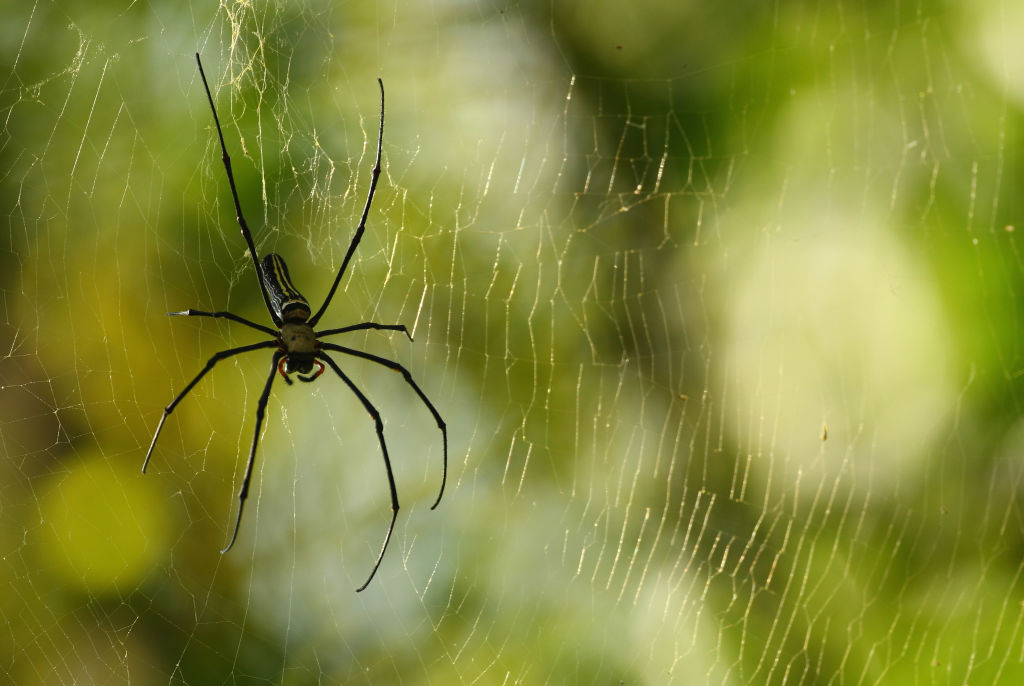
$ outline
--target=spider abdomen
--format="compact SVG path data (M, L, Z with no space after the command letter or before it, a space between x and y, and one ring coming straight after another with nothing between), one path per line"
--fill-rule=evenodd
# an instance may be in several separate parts
M280 256L274 253L269 253L261 260L262 276L274 312L282 322L296 321L304 322L310 317L310 310L308 302L292 283L286 263Z

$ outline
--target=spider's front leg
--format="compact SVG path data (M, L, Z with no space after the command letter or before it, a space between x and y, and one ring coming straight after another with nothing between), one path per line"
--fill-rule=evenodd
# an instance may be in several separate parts
M401 374L407 383L419 397L434 418L437 425L442 435L442 475L441 486L437 498L430 508L435 509L440 502L444 492L447 477L448 451L447 429L446 424L438 411L413 379L409 371L403 365L388 359L362 351L330 343L324 343L320 346L326 351L333 351L365 359L388 368ZM322 355L323 359L329 360L326 355Z
M319 353L318 357L328 364L357 397L374 422L381 450L387 477L391 501L392 517L381 548L375 563L366 581L355 591L360 592L366 588L379 569L395 526L399 509L399 502L392 468L383 432L383 423L379 412L376 408L354 383L326 353Z
M146 455L142 468L142 473L145 473L156 443L166 419L173 411L177 405L192 389L219 361L236 355L255 350L276 347L277 343L273 341L264 341L257 343L221 351L215 354L209 359L204 367L171 402L165 409Z
M238 512L232 536L227 546L219 552L223 554L229 551L236 541L253 470L255 456L259 440L260 432L269 398L270 392L280 358L283 359L282 354L279 350L274 355L269 375L258 402L256 412L256 422L253 439L242 485L240 490Z

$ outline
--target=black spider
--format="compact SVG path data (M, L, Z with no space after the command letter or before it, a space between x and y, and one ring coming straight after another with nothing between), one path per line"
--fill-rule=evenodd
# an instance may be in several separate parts
M443 466L441 489L431 509L437 508L444 491L447 468L447 435L445 422L404 366L393 361L367 352L321 341L326 336L367 329L400 331L412 338L404 325L365 322L340 328L318 331L313 330L330 303L363 234L379 176L383 133L384 93L382 81L378 79L381 97L379 132L370 188L360 221L335 279L322 306L311 317L309 303L292 284L285 261L279 256L270 252L260 261L249 229L243 216L219 120L198 52L196 59L212 112L222 151L222 157L236 211L237 219L254 265L263 298L276 330L225 311L211 312L192 310L168 313L174 315L223 318L243 324L271 336L272 340L232 348L216 353L164 410L142 467L144 474L164 423L177 405L216 363L226 358L255 350L274 349L270 372L257 405L255 430L239 498L238 514L230 541L221 552L226 553L236 541L253 470L254 460L266 407L275 375L279 373L289 386L293 383L289 376L294 373L302 382L313 382L329 366L354 393L373 420L381 448L390 490L392 518L379 555L367 580L357 591L365 590L379 568L396 522L399 505L396 487L384 437L381 415L364 394L325 351L332 351L371 361L400 373L430 411L442 433L443 447Z

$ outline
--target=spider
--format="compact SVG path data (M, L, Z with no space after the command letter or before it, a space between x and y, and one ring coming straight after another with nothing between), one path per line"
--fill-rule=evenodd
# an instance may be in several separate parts
M291 373L304 382L313 382L329 367L355 395L374 422L382 454L390 492L392 517L379 554L366 582L356 590L361 591L367 587L379 568L395 526L399 505L396 486L383 432L383 424L379 412L364 394L327 353L331 351L370 361L400 373L432 414L442 435L443 465L440 492L430 509L435 509L443 496L447 470L447 432L445 422L406 368L397 362L366 352L322 341L325 337L360 330L400 331L412 340L405 325L368 322L320 331L314 329L329 305L363 234L379 177L384 123L384 88L380 78L380 118L376 154L369 191L361 217L336 277L323 304L312 316L308 301L293 285L285 262L278 254L270 253L259 260L251 233L243 216L228 154L218 117L200 58L196 52L196 58L219 138L223 161L241 232L247 244L265 305L276 330L226 311L210 312L190 309L167 314L173 316L225 318L269 335L273 339L216 352L207 362L205 366L165 408L142 466L145 473L163 425L178 404L219 361L248 352L273 348L271 369L257 404L255 430L239 495L238 512L230 540L221 553L227 553L236 541L251 479L261 428L273 381L278 373L288 385L292 385Z

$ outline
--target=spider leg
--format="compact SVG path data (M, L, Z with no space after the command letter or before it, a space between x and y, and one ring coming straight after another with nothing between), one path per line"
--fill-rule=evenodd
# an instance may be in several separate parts
M238 511L231 539L225 548L219 551L223 554L229 551L235 542L239 531L244 506L247 496L254 465L254 460L258 444L261 429L272 384L277 373L278 359L285 355L279 351L274 354L269 376L259 399L256 411L256 422L253 439L242 485L239 494L239 502Z
M351 331L372 329L375 330L383 330L400 331L404 333L411 342L413 340L410 333L404 325L398 324L391 325L387 324L381 324L374 322L366 322L340 328L316 332L316 337L319 338L326 336L349 332Z
M365 230L365 226L381 171L380 166L384 125L384 91L382 81L379 77L378 82L380 90L380 112L378 137L375 162L372 172L370 187L360 221L337 275L322 306L308 321L309 325L315 327L330 303Z
M361 402L368 413L374 421L376 430L381 448L389 485L392 510L392 518L380 552L371 572L365 583L355 590L359 593L366 588L375 575L381 563L395 526L399 509L399 503L395 481L384 438L382 421L378 411L348 376L344 374L332 358L323 353L318 353L316 357L327 363L331 368L353 392Z
M403 366L398 363L376 355L330 343L321 343L321 349L334 351L365 359L377 363L402 374L406 382L410 385L426 406L433 416L442 434L443 442L443 462L442 481L438 496L430 509L435 509L440 502L445 488L448 462L448 447L446 425L439 413L427 397L413 379L409 371Z
M225 318L242 324L265 333L273 337L277 336L279 332L275 330L226 311L216 312L208 312L189 309L188 310L166 313L170 316L193 316L217 318Z
M145 473L153 451L165 421L182 399L187 395L203 376L207 374L219 361L232 356L260 349L277 347L277 341L263 341L257 343L221 351L215 354L209 359L204 367L165 408L145 458L142 468L142 473Z
M236 212L236 218L248 247L254 266L256 275L265 304L273 322L279 327L282 323L274 312L264 283L257 253L251 233L244 218L234 180L230 157L227 151L219 120L201 62L199 54L197 51L196 58L200 73L214 119L222 152L222 159L226 172Z

